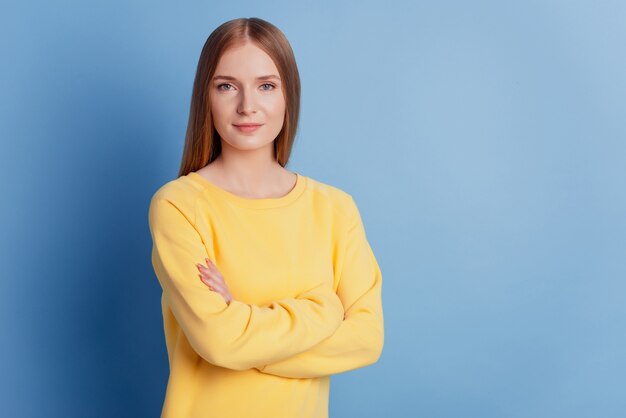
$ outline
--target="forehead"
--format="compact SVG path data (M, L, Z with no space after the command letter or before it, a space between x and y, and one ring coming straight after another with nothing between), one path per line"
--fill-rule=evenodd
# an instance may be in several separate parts
M278 70L271 57L264 51L252 43L246 43L246 44L230 48L220 57L215 73L217 74L233 76L239 79L253 79L262 75L274 74L278 75Z

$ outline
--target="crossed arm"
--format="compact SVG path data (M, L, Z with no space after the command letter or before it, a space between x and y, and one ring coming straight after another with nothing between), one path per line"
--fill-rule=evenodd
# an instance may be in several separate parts
M233 299L228 305L217 292L207 292L206 286L197 279L196 264L203 262L207 254L204 242L188 216L172 202L164 198L154 198L150 204L149 221L153 241L152 262L158 279L170 302L170 306L185 335L196 352L209 363L236 370L255 368L264 373L293 378L309 378L339 373L372 364L378 360L384 343L383 313L381 299L382 276L374 255L367 241L361 218L354 202L350 227L340 240L335 261L335 271L339 278L337 293L329 286L321 284L292 298L278 300L262 306L244 303Z
M156 275L176 319L195 352L211 364L236 370L245 370L262 366L307 350L332 334L342 322L344 313L342 302L330 286L321 284L292 298L280 299L264 307L232 300L228 305L218 293L207 290L206 286L198 279L196 265L203 262L207 254L203 240L187 216L173 202L161 197L155 197L151 202L149 212L149 223L153 241L152 260Z
M341 300L345 310L345 318L336 331L332 335L306 351L259 368L261 372L290 378L313 378L340 373L370 365L379 360L384 344L384 321L382 303L382 274L366 236L362 219L353 201L353 216L350 229L340 244L337 259L336 272L339 276L337 294Z

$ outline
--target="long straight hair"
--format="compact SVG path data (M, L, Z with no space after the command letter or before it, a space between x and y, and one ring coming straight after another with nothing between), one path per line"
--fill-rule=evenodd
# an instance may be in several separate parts
M300 105L300 78L293 51L286 37L277 27L262 19L253 17L233 19L222 24L210 34L203 47L199 60L194 81L188 122L182 159L178 175L182 176L199 169L215 160L221 152L221 144L219 135L214 126L211 114L209 95L210 91L210 83L220 59L226 50L249 41L253 43L269 55L278 69L282 82L282 89L286 105L283 127L274 141L274 154L278 163L284 167L288 162L297 129Z

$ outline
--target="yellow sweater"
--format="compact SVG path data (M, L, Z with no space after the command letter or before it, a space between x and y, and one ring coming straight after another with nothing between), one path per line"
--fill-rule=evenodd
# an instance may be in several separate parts
M169 182L159 188L152 197L149 209L149 224L153 242L152 263L163 293L161 303L170 370L161 418L261 418L265 417L320 418L328 416L330 375L370 365L379 360L384 342L381 272L367 239L361 217L352 197L342 190L297 173L297 184L287 195L277 198L251 199L232 194L194 172ZM200 280L196 263L206 264L205 256L212 260L223 276L233 298L230 304Z

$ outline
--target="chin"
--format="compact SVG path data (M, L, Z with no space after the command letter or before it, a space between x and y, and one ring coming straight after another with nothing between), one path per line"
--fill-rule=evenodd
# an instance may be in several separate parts
M241 150L250 150L259 149L270 145L273 143L273 139L271 140L264 139L262 140L252 136L240 138L234 141L226 141L230 147L235 148Z

